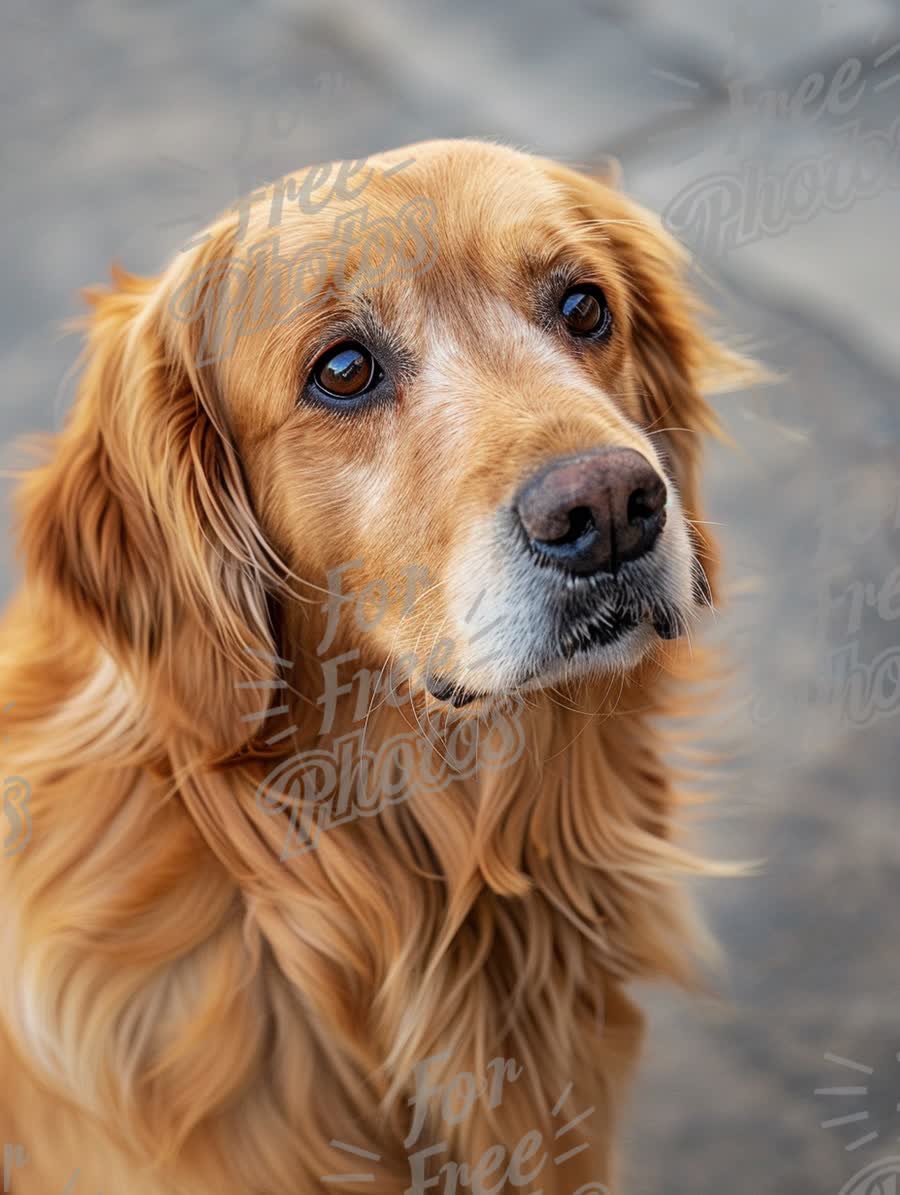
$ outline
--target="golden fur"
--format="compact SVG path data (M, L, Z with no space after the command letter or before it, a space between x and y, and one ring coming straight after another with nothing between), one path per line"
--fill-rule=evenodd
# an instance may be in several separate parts
M523 694L526 749L519 761L425 793L411 777L408 800L323 834L315 850L281 860L285 821L261 808L255 793L278 756L321 744L317 653L328 569L358 557L358 586L383 576L396 597L405 567L421 563L437 581L404 620L393 611L370 635L343 618L333 652L358 647L361 662L378 671L401 645L435 641L450 618L451 573L477 521L544 459L599 442L664 450L707 567L714 550L701 525L698 470L702 435L715 429L702 389L747 375L742 362L704 336L682 279L683 257L655 220L611 188L548 162L484 143L436 141L377 157L373 169L416 158L389 180L376 174L360 199L334 198L317 216L285 205L279 252L329 234L334 212L360 205L386 220L417 195L436 199L435 258L428 270L386 279L370 304L432 362L403 389L400 413L345 419L297 402L298 385L327 341L332 302L235 341L228 356L202 365L203 323L174 319L172 296L199 270L265 239L269 201L257 199L243 246L233 212L154 280L115 273L113 289L93 293L84 370L73 412L45 463L27 473L18 495L25 582L5 615L0 652L0 701L14 704L6 717L5 769L30 781L33 840L1 863L0 1143L23 1143L30 1159L12 1174L15 1195L56 1195L78 1168L77 1192L137 1195L290 1195L361 1188L319 1176L371 1170L371 1195L403 1192L410 1184L407 1138L417 1063L445 1052L431 1076L483 1075L494 1057L523 1068L500 1102L449 1124L436 1103L415 1146L448 1142L439 1160L476 1163L496 1143L509 1155L529 1131L550 1142L563 1121L595 1108L564 1140L590 1146L558 1166L547 1160L536 1183L547 1195L569 1195L591 1181L620 1192L612 1147L618 1108L641 1038L641 1017L623 990L631 978L688 977L693 937L678 891L678 874L701 867L671 839L677 799L659 715L673 712L672 690L699 662L683 644L661 642L632 667ZM574 359L567 373L504 331L500 299L516 309L527 288L525 254L575 253L595 263L617 315L617 342L601 360ZM409 706L374 701L365 726L368 743L411 731L433 700L420 693ZM330 740L353 727L355 695L340 704ZM291 661L288 690L249 687L282 675L275 656ZM251 717L264 701L291 709L260 724ZM298 729L273 748L264 737L294 724ZM379 1156L355 1161L334 1140Z

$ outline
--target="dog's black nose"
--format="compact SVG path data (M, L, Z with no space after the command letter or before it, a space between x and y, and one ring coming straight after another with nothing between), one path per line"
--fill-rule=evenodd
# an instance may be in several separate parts
M541 560L577 576L616 571L621 563L638 558L651 549L665 523L667 490L663 480L641 453L629 448L610 448L553 461L525 483L515 499L515 508L531 547Z

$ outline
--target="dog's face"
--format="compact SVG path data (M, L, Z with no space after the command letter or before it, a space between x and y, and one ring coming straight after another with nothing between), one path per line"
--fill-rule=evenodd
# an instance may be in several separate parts
M732 369L736 360L700 334L680 278L681 254L652 218L609 187L529 155L477 142L432 142L376 157L338 194L326 183L290 203L283 188L267 188L250 206L212 226L201 246L181 255L156 284L125 335L120 354L146 373L155 360L140 344L151 332L164 347L170 388L181 395L178 417L167 411L162 375L143 415L161 421L157 451L166 456L183 423L204 414L228 446L230 465L204 481L199 499L214 540L226 525L246 558L261 535L297 577L326 590L345 562L360 561L344 586L388 598L364 640L375 662L395 659L438 699L462 706L478 697L553 683L565 674L632 668L658 641L683 632L708 596L702 564L707 540L688 520L697 518L697 441L713 422L699 392L703 373ZM248 490L250 512L212 515L217 487L233 484L236 466ZM221 600L246 605L253 575L245 562L239 578L227 580ZM412 568L426 579L414 604L404 600ZM242 517L254 518L259 529L234 528ZM189 450L197 469L204 464L195 442Z
M336 216L362 203L394 240L391 267L376 279L359 249L339 281L318 277L312 296L257 332L246 314L218 369L256 506L270 535L298 575L321 583L345 561L360 560L349 581L359 589L384 583L394 599L370 633L368 649L417 664L430 691L458 703L556 679L562 670L621 669L689 625L698 601L698 563L671 457L689 432L665 436L666 421L682 394L647 395L640 355L669 351L673 389L692 385L676 331L667 345L666 319L680 329L685 310L668 311L664 277L649 294L642 277L660 271L660 234L616 194L522 154L473 142L415 146L413 163L384 178L407 150L370 162L364 193L351 202L331 202L318 215L285 204L277 231L280 262L301 262L305 245L333 241ZM271 251L270 192L255 203L245 253L254 264L244 297L265 298L285 287L284 268ZM428 585L411 609L400 600L411 566L420 567ZM645 345L647 320L659 321L660 334Z

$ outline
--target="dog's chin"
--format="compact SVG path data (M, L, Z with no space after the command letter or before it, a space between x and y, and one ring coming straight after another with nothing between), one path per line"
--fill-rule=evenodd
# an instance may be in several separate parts
M598 625L591 623L577 627L563 638L563 651L547 654L520 687L521 691L531 692L585 680L624 675L639 664L661 637L670 639L676 636L668 632L660 637L650 622L624 618Z
M426 687L433 698L457 709L467 708L473 713L489 707L493 701L557 686L568 682L622 674L635 667L659 641L676 639L686 632L687 619L673 608L656 612L652 618L641 618L633 612L615 612L599 609L567 621L547 637L547 641L518 666L514 661L506 661L504 672L509 679L477 688L460 683L450 675L427 677Z

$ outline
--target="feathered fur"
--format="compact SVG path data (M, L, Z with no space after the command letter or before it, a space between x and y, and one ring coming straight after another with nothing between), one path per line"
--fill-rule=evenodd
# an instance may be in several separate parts
M170 297L188 273L234 249L235 223L227 218L156 281L116 273L112 290L93 292L82 383L68 424L18 491L24 580L2 623L0 690L7 717L6 767L29 780L33 841L0 865L3 970L0 979L0 1141L24 1143L30 1158L12 1177L15 1195L51 1195L79 1168L78 1190L143 1195L294 1195L321 1190L321 1176L371 1171L373 1195L410 1188L410 1152L447 1142L437 1161L476 1164L496 1144L510 1156L528 1133L541 1133L544 1151L589 1146L558 1166L548 1159L535 1182L548 1195L569 1195L590 1181L616 1184L612 1148L618 1111L641 1038L641 1017L624 990L632 978L689 978L695 936L679 892L678 876L704 869L672 836L679 803L661 717L677 711L684 680L704 668L699 651L668 643L625 674L572 680L565 688L524 695L522 758L428 792L411 776L407 800L322 835L316 850L281 860L286 822L262 808L256 791L278 755L327 744L356 725L350 696L326 737L318 735L316 645L322 638L327 529L336 517L339 561L365 548L367 576L396 576L406 530L357 525L320 480L298 515L285 479L313 468L308 442L338 434L310 414L266 456L267 408L282 402L280 345L248 336L225 364L197 365L200 326L173 321ZM464 240L455 222L469 188L544 186L570 241L601 239L631 305L621 324L630 344L615 377L629 419L666 440L687 517L697 521L700 437L715 425L701 394L710 373L736 378L742 365L701 333L682 282L680 253L662 231L621 196L564 169L488 145L445 143L412 149L442 198L445 235L427 285L447 298L426 319L458 319L448 270ZM439 1055L427 1074L435 1084L466 1071L484 1077L492 1058L511 1059L522 1071L493 1109L484 1099L454 1124L435 1101L415 1143L408 1140L419 1063ZM422 704L397 707L373 701L365 736L374 745L415 728ZM449 498L420 547L439 565L464 505ZM500 273L509 246L484 224L471 271ZM385 645L344 624L337 644L381 669ZM471 444L487 476L510 447L501 427ZM385 288L385 303L413 321L413 281ZM448 453L446 488L453 494L452 434L437 425L426 450ZM432 594L415 635L437 635L447 614ZM415 483L421 455L384 460ZM266 702L289 710L260 724L251 717ZM588 1108L595 1109L554 1146L554 1132ZM710 571L714 547L704 530L697 544ZM293 724L299 729L274 748L264 738ZM334 1141L378 1155L354 1159ZM336 1193L360 1189L350 1180L327 1184ZM423 503L439 500L419 476ZM482 1180L493 1191L503 1165Z

